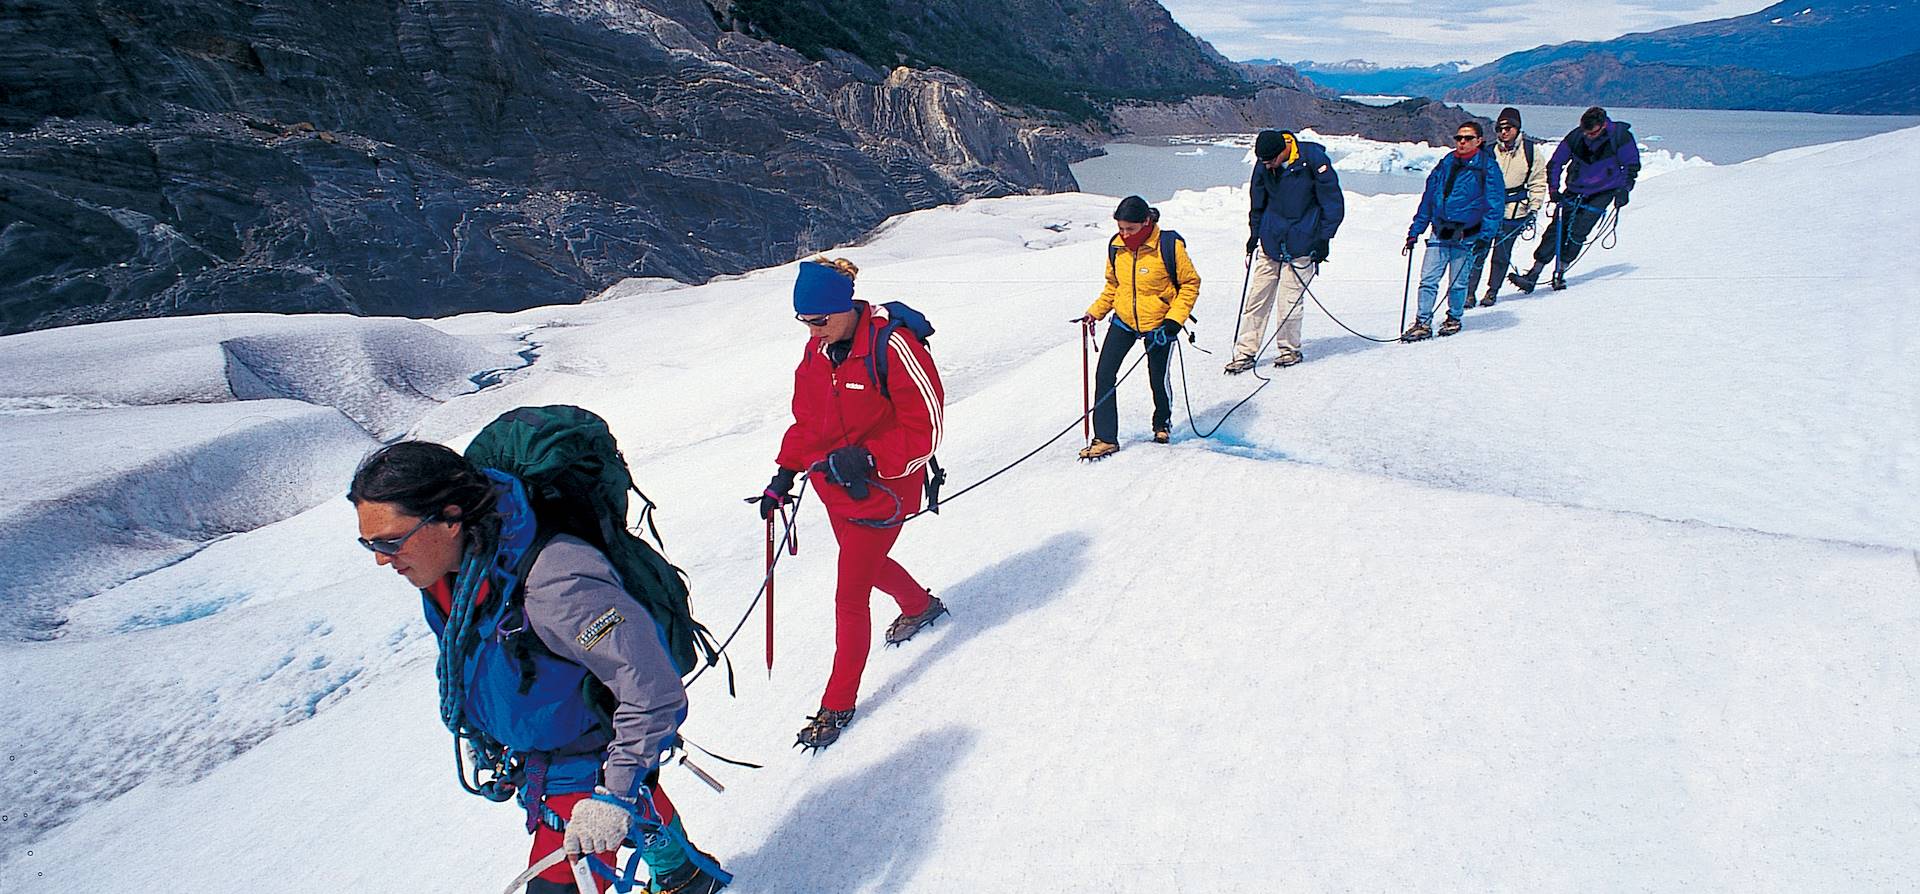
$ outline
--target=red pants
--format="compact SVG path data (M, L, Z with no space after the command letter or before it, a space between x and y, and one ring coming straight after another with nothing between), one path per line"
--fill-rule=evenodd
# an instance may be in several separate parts
M885 482L900 498L900 508L895 512L892 497L876 492L867 501L853 503L842 493L821 495L839 546L837 589L835 595L836 646L833 667L820 705L828 710L843 711L855 707L861 678L871 646L871 593L876 588L891 596L904 614L917 614L929 608L929 594L911 575L887 555L900 534L900 526L874 527L853 523L854 518L886 518L892 510L894 521L918 509L922 501L923 475L917 474L903 480ZM828 485L822 491L840 491L836 486Z
M533 865L557 849L563 847L564 833L541 823L535 829L528 865ZM576 804L592 796L591 792L548 794L543 802L563 819L569 819ZM671 822L676 810L660 786L651 787L653 805L663 825ZM537 878L546 881L571 885L574 877L568 863L562 862L541 873ZM620 869L616 852L603 852L596 855L602 862L616 870ZM598 891L580 894L596 894L607 889L608 882L596 875L595 880Z

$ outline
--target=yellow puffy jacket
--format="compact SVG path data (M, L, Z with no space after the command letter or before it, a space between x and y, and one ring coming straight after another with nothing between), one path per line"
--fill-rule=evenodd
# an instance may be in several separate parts
M1150 331L1168 318L1184 326L1195 305L1200 287L1200 279L1182 241L1174 241L1174 254L1180 285L1175 289L1165 267L1160 246L1162 231L1156 226L1137 251L1129 252L1118 233L1109 242L1112 263L1106 265L1105 288L1086 312L1090 316L1103 319L1110 311L1125 325L1137 332Z

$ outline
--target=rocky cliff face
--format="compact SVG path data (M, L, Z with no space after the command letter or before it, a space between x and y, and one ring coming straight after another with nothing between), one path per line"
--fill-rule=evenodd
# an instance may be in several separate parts
M937 72L890 75L848 58L812 63L789 49L722 30L701 0L486 0L382 4L284 0L218 4L185 0L47 0L11 4L0 33L0 332L101 319L228 310L337 311L421 316L579 300L628 275L694 280L777 262L854 237L894 213L974 196L1072 188L1065 131L1008 118L977 87Z
M1134 134L1307 125L1394 139L1432 138L1433 126L1416 114L1329 102L1278 86L1256 90L1240 69L1182 30L1154 0L558 0L12 0L0 20L0 333L98 320L225 311L325 311L421 317L579 301L627 277L693 281L776 263L855 238L895 213L977 197L1075 188L1067 167L1118 128ZM1217 93L1179 105L1125 106L1140 99L1177 99Z
M1460 122L1474 117L1458 109L1425 99L1407 100L1384 108L1312 95L1293 90L1269 86L1250 98L1202 96L1175 103L1128 104L1113 109L1113 125L1121 135L1148 136L1233 132L1246 133L1268 128L1298 130L1311 128L1321 133L1358 134L1379 140L1446 144Z

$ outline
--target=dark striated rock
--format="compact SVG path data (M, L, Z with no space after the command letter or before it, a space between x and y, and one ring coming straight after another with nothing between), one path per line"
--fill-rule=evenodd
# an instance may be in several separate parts
M722 31L704 2L525 0L383 4L280 0L240 3L145 0L107 5L77 0L11 3L0 34L0 332L114 318L230 310L324 311L421 316L579 300L626 276L661 276L688 282L781 261L858 235L892 214L967 197L1072 187L1063 130L1007 119L985 95L953 78L922 73L894 78L851 59L810 62L786 48Z
M1300 130L1309 128L1327 134L1356 134L1387 141L1450 143L1450 136L1461 121L1471 119L1486 121L1460 109L1425 99L1411 99L1384 108L1310 95L1294 90L1269 86L1247 100L1224 97L1197 97L1175 104L1137 104L1118 107L1111 113L1116 129L1124 135L1151 136L1231 132L1246 133L1270 128Z
M794 0L777 4L723 0L348 0L12 0L0 20L0 333L99 320L224 311L324 311L421 317L579 301L627 277L695 281L772 264L857 237L893 214L974 197L1075 188L1068 166L1111 135L1106 115L1126 134L1300 125L1394 139L1431 138L1450 116L1333 102L1278 85L1255 91L1244 71L1186 32L1154 0ZM1179 107L1112 104L1192 97ZM777 33L812 56L757 36Z

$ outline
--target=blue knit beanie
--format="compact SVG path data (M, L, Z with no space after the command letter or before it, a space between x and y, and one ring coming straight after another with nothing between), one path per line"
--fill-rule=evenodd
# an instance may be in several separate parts
M794 290L794 306L796 313L804 315L823 315L853 310L854 282L832 266L812 261L801 262Z

